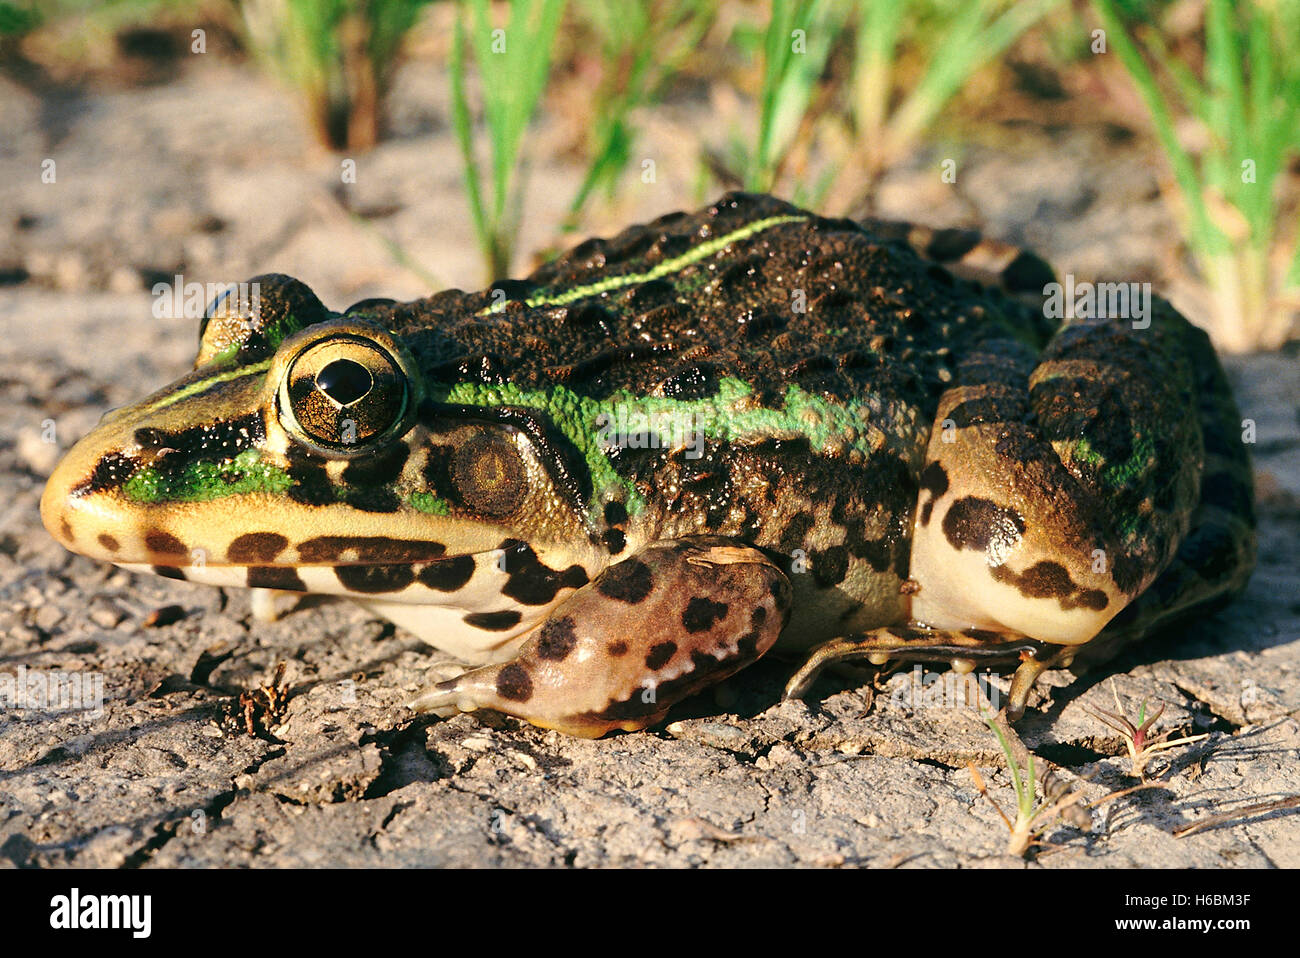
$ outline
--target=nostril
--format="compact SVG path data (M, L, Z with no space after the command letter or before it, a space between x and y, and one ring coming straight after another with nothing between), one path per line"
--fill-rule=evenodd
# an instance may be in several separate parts
M162 431L154 428L140 428L135 430L133 437L135 443L146 450L154 450L164 445L166 440Z

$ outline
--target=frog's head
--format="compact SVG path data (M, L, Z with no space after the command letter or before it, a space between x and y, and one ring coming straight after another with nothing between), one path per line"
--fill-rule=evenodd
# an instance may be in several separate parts
M521 552L532 579L514 586L536 599L539 577L554 585L549 594L584 583L606 560L592 543L583 492L540 423L525 409L449 404L447 388L431 389L399 337L357 307L343 315L329 313L306 286L285 276L261 276L208 311L194 370L139 403L112 411L68 453L49 480L40 505L44 525L66 548L96 558L211 584L264 586L426 604L464 605L462 590L499 550ZM510 594L506 576L497 590Z

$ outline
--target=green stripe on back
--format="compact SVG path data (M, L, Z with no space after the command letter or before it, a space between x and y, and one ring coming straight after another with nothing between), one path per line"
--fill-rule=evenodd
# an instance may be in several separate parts
M563 305L585 298L662 278L679 271L716 253L730 245L777 225L808 220L808 216L787 214L758 220L722 236L703 242L679 256L664 261L644 273L610 276L588 285L570 288L558 293L543 293L524 299L524 304L529 307L554 306ZM501 312L506 308L506 302L500 302L481 310L478 316Z

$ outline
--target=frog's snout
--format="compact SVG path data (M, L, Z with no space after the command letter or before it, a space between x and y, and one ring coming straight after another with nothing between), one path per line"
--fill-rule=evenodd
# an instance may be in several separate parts
M118 551L136 522L113 491L135 471L135 465L130 458L112 450L96 429L74 445L58 464L46 482L40 502L41 519L49 534L66 548L77 553L110 561L121 561Z

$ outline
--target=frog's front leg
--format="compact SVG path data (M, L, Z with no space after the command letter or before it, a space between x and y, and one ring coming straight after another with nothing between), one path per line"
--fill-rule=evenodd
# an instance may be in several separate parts
M1013 719L1020 716L1036 679L1046 668L1068 666L1074 650L1070 647L1059 648L1022 636L973 629L961 630L932 628L915 624L884 627L839 637L817 647L789 680L784 695L788 699L802 698L823 669L829 664L864 659L879 667L891 661L930 662L946 664L960 674L972 672L978 667L1000 670L1015 668L1008 699L1008 713Z
M597 737L615 729L637 730L662 720L673 704L727 677L758 659L772 646L789 617L793 591L784 573L760 551L726 538L702 536L656 542L609 569L561 603L527 639L513 660L477 669L428 687L410 704L421 712L451 705L465 712L486 707L520 717L535 725L585 737Z

